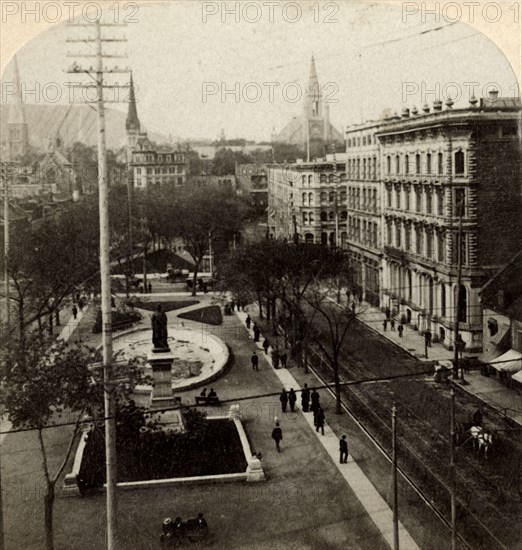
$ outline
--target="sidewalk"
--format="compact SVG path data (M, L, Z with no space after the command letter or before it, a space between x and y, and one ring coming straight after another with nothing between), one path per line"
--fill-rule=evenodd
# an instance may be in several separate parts
M366 511L388 544L393 548L393 516L392 511L386 502L381 496L354 460L350 454L347 464L339 464L339 438L326 422L324 428L324 436L315 431L313 423L313 413L302 413L303 417L326 451L344 479ZM286 390L293 388L298 394L302 388L288 369L278 368L274 372ZM399 524L399 536L403 550L414 550L419 548L416 543L400 521ZM263 338L256 344L261 354L273 369L270 352L272 348L269 348L269 354L264 354L262 344ZM248 313L236 311L237 315L244 325ZM299 399L295 409L300 410ZM249 335L253 335L252 329L248 329Z
M426 358L424 338L408 326L404 327L403 337L400 338L397 331L392 331L389 323L386 331L384 331L383 322L386 314L379 309L366 303L362 303L363 311L358 315L358 319L374 332L387 339L421 361L452 360L454 356L454 352L445 348L442 344L434 343L428 349L428 358ZM476 370L465 375L466 384L461 386L462 390L480 399L503 415L522 425L522 395L515 390L508 388L493 378L483 376Z

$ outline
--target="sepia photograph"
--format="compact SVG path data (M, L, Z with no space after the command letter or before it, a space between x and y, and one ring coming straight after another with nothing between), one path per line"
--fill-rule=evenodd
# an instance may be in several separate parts
M325 0L74 0L0 0L0 550L136 550L205 548L231 550L522 550L522 5L519 0L477 1Z

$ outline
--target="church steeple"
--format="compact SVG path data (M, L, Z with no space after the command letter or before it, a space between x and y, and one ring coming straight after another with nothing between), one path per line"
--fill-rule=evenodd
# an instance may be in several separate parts
M317 73L314 55L312 55L310 69L308 85L306 92L305 105L305 116L307 119L314 118L321 118L323 115L322 94L318 78Z
M130 80L129 107L126 122L126 129L128 133L134 132L139 134L140 130L140 124L137 112L136 99L132 73L131 71Z
M19 70L17 56L15 55L13 62L14 73L13 78L16 88L16 92L13 98L13 102L10 106L8 121L8 134L9 152L10 160L14 160L25 155L28 151L29 147L28 132L28 127L25 116L25 113L21 90Z

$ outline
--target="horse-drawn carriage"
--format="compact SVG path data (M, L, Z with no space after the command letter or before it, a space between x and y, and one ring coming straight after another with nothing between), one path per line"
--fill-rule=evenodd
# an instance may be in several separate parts
M475 450L476 448L478 455L482 454L487 459L493 449L494 443L494 435L492 431L486 428L483 424L483 417L482 412L479 408L470 418L466 418L457 419L456 424L456 445L463 446L471 442Z
M186 542L197 543L209 541L210 535L207 523L201 512L197 518L189 519L184 523L180 517L176 517L174 523L171 518L165 518L162 527L162 532L160 538L161 547L170 547L183 546Z

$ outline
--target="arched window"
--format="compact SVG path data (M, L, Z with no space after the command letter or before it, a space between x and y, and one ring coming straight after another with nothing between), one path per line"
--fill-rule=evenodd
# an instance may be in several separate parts
M302 213L302 219L304 225L305 223L305 226L308 222L308 214L305 212Z
M443 173L443 153L441 152L439 152L437 156L437 169L438 175L442 175Z
M398 155L396 155L395 160L395 172L396 174L400 174L400 156Z
M412 274L410 270L407 270L407 297L409 298L407 298L410 302L412 299Z
M443 317L446 315L446 291L445 284L441 282L440 289L440 316Z
M330 220L334 220L334 218L335 216L333 211L330 211L328 214L329 221Z
M388 155L387 158L387 174L391 174L391 156Z
M464 152L462 151L457 151L455 154L455 174L460 175L464 175L465 171L465 161Z
M341 210L341 214L340 218L342 221L346 221L347 219L347 211L343 210L342 212Z
M334 192L330 192L329 195L329 202L332 203L335 201L335 194Z
M310 244L314 242L314 235L310 233L306 233L305 236L305 242Z
M320 177L320 183L325 183L327 182L327 178L326 174L321 174Z
M320 196L321 203L326 202L327 198L327 196L326 192L322 192L321 191Z
M431 153L428 153L426 156L426 172L427 174L431 174L432 170L432 157Z
M305 205L307 204L307 195L306 193L302 193L302 204Z
M406 154L405 156L404 163L404 171L406 175L408 175L410 170L409 161L409 155Z
M306 175L302 175L302 183L304 187L306 184L306 179L307 181Z
M321 212L320 216L320 220L323 221L327 221L327 213L325 212Z
M310 206L313 205L314 200L314 196L313 193L309 193L308 196L308 203Z
M334 183L335 178L334 174L329 174L328 178L328 182L330 183Z
M327 233L323 232L321 235L321 243L323 246L328 244L328 237Z
M415 156L415 172L417 175L421 174L421 156L418 152Z
M312 224L314 223L314 217L313 212L310 212L309 215L309 223Z
M311 185L313 180L313 176L312 175L308 175L308 184ZM312 237L313 239L313 234Z

